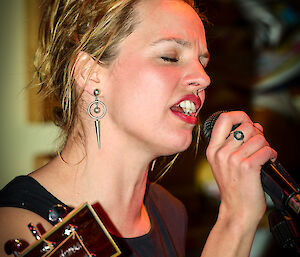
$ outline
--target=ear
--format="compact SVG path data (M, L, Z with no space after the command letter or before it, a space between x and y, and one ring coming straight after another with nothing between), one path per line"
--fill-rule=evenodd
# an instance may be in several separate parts
M78 87L82 90L87 92L92 95L93 95L93 93L96 88L100 88L101 76L101 71L100 64L97 63L90 55L85 52L80 52L77 57L74 66L74 78Z

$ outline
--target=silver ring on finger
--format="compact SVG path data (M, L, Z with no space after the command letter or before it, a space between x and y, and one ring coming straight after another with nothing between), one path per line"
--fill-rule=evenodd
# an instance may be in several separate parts
M235 131L233 133L233 138L238 141L242 141L243 144L244 142L243 140L244 138L245 137L243 132L239 130Z

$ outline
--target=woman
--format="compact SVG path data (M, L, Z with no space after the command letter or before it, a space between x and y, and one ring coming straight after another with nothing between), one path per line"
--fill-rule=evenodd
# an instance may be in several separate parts
M84 202L99 203L109 219L108 229L119 244L127 243L123 250L125 256L184 256L184 245L186 225L186 214L182 204L159 186L147 183L149 164L158 157L184 151L192 142L192 133L197 121L197 115L204 102L204 92L211 82L205 71L209 58L203 25L200 18L191 6L182 0L155 0L61 1L48 1L41 28L42 44L38 52L39 58L38 67L44 93L58 96L62 103L54 121L61 126L66 136L66 141L60 156L54 158L50 163L25 177L18 178L5 188L1 198L10 191L16 192L17 186L22 197L21 204L1 201L0 218L5 232L1 234L1 245L9 239L22 238L31 243L34 239L26 227L29 222L42 224L47 231L52 226L40 212L41 206L27 207L26 199L43 195L46 188L46 196L40 200L40 204L57 200L69 207L75 207ZM247 115L241 112L223 113L215 124L207 151L207 155L221 193L221 203L218 219L207 240L202 256L248 256L257 225L265 210L265 201L260 182L260 168L267 160L276 158L276 152L269 147L258 124L253 124ZM232 125L241 123L237 130L244 136L242 140L230 133ZM36 186L41 193L30 193ZM19 188L28 183L24 191Z

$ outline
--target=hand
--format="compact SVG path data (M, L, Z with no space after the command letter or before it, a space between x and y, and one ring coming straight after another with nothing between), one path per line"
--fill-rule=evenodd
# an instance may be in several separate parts
M263 129L258 123L253 123L247 115L243 112L232 112L222 113L217 120L213 129L209 145L207 149L207 159L211 166L212 170L220 191L221 203L219 216L224 216L231 219L235 219L242 224L247 224L248 226L257 225L264 213L266 207L264 194L261 183L260 174L261 166L271 159L276 159L277 154L269 145L262 133ZM244 135L243 140L237 140L233 137L233 133L230 133L233 125L242 124L234 131L242 131Z

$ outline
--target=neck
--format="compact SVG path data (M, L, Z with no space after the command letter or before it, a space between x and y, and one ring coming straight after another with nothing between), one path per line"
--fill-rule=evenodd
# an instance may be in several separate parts
M67 176L70 186L72 194L69 195L69 199L72 199L72 205L77 206L86 201L92 204L99 203L104 211L118 231L111 228L112 232L118 235L129 237L143 234L149 230L149 222L147 214L143 204L147 180L149 163L152 160L150 156L144 153L139 149L135 151L133 147L121 147L125 144L120 144L112 145L112 142L106 146L103 141L103 147L99 150L96 142L91 143L87 142L84 148L70 137L61 155L64 162L57 158L56 161L62 168L63 177Z

